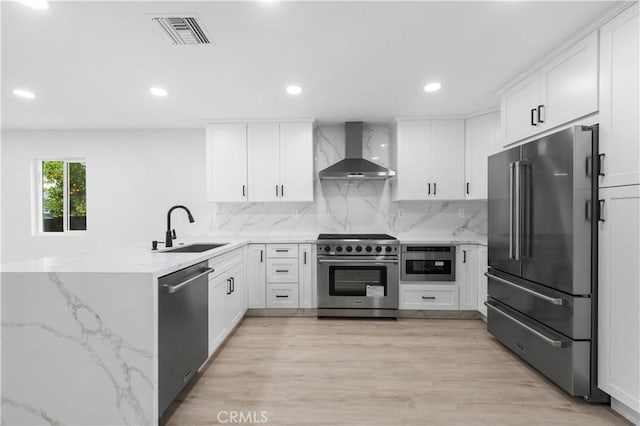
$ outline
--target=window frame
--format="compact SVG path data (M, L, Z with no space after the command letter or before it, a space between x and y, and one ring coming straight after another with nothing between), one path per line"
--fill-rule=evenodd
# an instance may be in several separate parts
M33 165L35 184L31 186L36 191L33 195L34 201L33 217L32 222L33 235L44 236L82 236L87 234L89 228L88 221L85 230L70 230L69 203L69 178L68 173L69 163L85 163L85 168L89 168L86 158L78 157L44 157L42 158L36 158ZM43 202L43 162L63 162L63 230L59 232L47 232L43 230L44 209ZM87 179L85 174L85 187ZM86 194L87 200L88 203L88 194Z

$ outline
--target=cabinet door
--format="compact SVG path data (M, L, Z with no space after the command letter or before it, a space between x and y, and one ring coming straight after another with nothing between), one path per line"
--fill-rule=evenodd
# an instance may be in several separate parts
M279 127L278 123L250 123L247 125L248 157L248 179L249 185L248 200L251 202L265 202L276 201L280 199L280 162L279 139Z
M231 284L230 293L227 298L225 307L226 311L226 320L230 330L241 318L243 314L242 303L242 292L243 288L242 271L242 265L238 265L231 270L228 275L231 280Z
M599 137L600 153L604 154L603 163L604 176L600 177L599 186L616 186L640 183L640 135L638 121L640 116L639 101L639 70L640 66L639 57L639 8L637 3L601 28L600 53L600 97L599 114L600 124Z
M499 122L499 112L482 115L466 120L465 127L465 198L469 200L474 199L487 199L488 182L487 181L488 171L487 167L488 163L488 156L492 154L496 151L497 146Z
M237 124L215 124L207 126L207 148L206 152L207 160L207 193L209 201L224 202L239 202L247 200L247 142L246 125L243 123Z
M315 256L312 257L312 244L300 244L299 249L299 308L310 308L314 307L313 302L315 289L313 285L314 281L312 266L315 262Z
M487 246L479 246L477 260L478 258L478 270L477 274L478 280L478 301L477 303L478 307L478 311L486 317L487 315L487 309L484 303L487 299L488 290L488 286L487 277L484 275L488 268L487 255Z
M478 272L477 249L475 245L462 245L458 247L456 279L459 289L459 310L477 310L478 294L477 290L478 284Z
M312 202L314 198L313 173L313 126L311 122L292 122L288 123L280 123L280 171L281 197L282 201L301 202L307 201Z
M249 297L249 309L264 309L266 306L265 294L266 296L266 248L264 244L251 244L249 247L246 265L246 283L245 287L248 289Z
M226 309L225 306L230 288L230 283L226 274L223 274L209 281L209 311L208 315L209 321L208 327L209 331L209 357L215 351L226 335L228 328Z
M640 375L640 316L638 307L640 283L640 245L638 237L640 233L640 185L600 189L599 199L603 200L601 221L599 223L599 252L598 349L598 386L613 397L624 404L637 410L640 405L640 387L638 379Z
M400 200L426 200L428 193L427 186L430 181L429 168L431 153L431 120L417 120L415 121L402 121L397 123L397 177L395 183L395 199Z
M598 35L597 31L577 43L544 66L540 71L540 98L539 102L541 106L539 119L540 123L538 131L557 126L574 120L594 112L598 111Z
M503 136L505 145L512 143L530 136L539 130L537 128L537 118L536 111L532 111L539 105L538 101L539 97L539 74L535 73L517 84L503 94L501 101L501 119L503 130Z
M432 120L431 158L429 162L431 189L430 199L455 200L464 199L464 120Z

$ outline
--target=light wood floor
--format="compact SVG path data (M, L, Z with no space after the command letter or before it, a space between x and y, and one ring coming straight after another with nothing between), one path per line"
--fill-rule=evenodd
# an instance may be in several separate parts
M260 411L266 411L269 425L535 425L623 425L628 423L604 405L594 405L569 397L501 346L486 332L484 323L479 320L406 319L395 321L371 320L318 320L314 318L245 318L214 360L172 408L167 425L209 425L218 423L217 414L222 411L256 412L260 421ZM220 421L227 421L226 413L221 413Z

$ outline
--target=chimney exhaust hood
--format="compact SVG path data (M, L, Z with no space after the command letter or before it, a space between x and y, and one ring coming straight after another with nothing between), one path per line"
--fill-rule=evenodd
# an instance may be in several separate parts
M345 134L346 154L344 159L324 169L319 172L319 178L323 180L348 180L352 179L373 180L383 180L395 176L395 172L363 158L363 122L347 122L345 125Z

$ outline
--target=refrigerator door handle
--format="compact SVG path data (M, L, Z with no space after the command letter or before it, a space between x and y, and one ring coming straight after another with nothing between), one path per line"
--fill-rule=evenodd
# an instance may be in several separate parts
M513 197L514 184L513 180L514 166L513 162L509 164L509 259L514 259L513 250L513 221L514 223L513 212L514 208Z
M515 229L514 236L514 253L513 260L520 260L521 256L521 186L521 175L520 177L521 170L520 166L521 162L518 161L514 163L515 184L514 182L515 189L514 216L514 225Z

